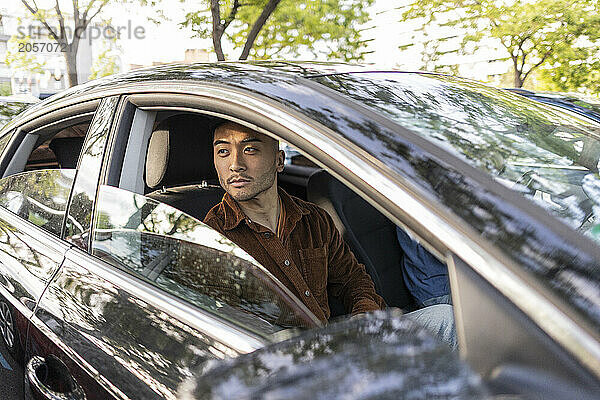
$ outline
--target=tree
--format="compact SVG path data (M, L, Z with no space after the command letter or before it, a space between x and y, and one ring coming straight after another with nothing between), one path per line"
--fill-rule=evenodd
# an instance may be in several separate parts
M580 91L592 94L600 94L600 49L596 46L585 46L581 47L573 46L552 59L545 68L541 69L537 77L540 82L540 87L542 90L563 91L567 92L572 91Z
M59 0L55 0L54 10L47 10L39 9L35 0L21 0L22 3L33 16L35 20L39 21L47 31L51 39L55 41L60 48L66 50L64 53L66 62L68 81L70 87L78 84L77 69L77 55L80 42L83 34L91 23L98 15L110 0L89 0L80 2L77 0L72 0L72 29L71 26L71 21L65 17L60 7ZM51 24L54 19L58 22L58 27L52 27Z
M316 56L322 53L332 58L351 60L361 60L365 54L361 51L364 44L360 39L360 25L368 21L369 17L366 8L372 4L374 0L305 0L301 1L287 0L203 0L208 9L188 13L182 26L190 27L199 38L212 38L214 47L218 60L225 60L225 54L222 48L223 35L231 41L235 48L242 48L239 60L244 60L251 56L257 59L267 59L281 53L291 53L297 56L303 50L312 52Z
M7 43L7 50L4 62L9 66L12 71L20 71L34 73L42 73L45 62L34 52L23 51L24 46L31 46L32 42L31 37L27 36L22 37L12 36Z
M92 66L91 70L90 79L95 79L106 76L114 74L119 72L118 60L118 56L114 54L114 51L110 49L104 49L99 55Z
M465 35L461 44L461 51L465 53L476 51L482 40L491 39L497 42L500 48L504 50L512 63L514 87L521 87L532 72L544 65L560 64L567 65L575 61L581 62L582 53L570 51L576 47L586 48L591 53L600 49L600 32L597 28L600 24L600 3L596 0L538 0L525 2L515 1L477 0L415 0L403 13L403 19L424 18L426 22L420 30L426 30L428 24L441 18L445 19L441 25L464 31Z

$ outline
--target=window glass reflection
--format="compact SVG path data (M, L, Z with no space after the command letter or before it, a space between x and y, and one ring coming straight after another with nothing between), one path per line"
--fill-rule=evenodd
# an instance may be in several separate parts
M4 151L11 139L14 133L14 131L11 132L6 134L0 138L0 154Z
M75 169L61 169L59 170L39 170L13 175L0 180L0 205L46 230L60 237L64 216L75 174Z
M600 158L600 126L593 121L577 117L512 94L478 84L445 76L384 73L362 73L349 75L334 75L316 78L322 83L393 119L414 132L428 138L470 163L494 175L498 182L518 191L573 227L600 242L600 196L600 177L597 172Z
M28 103L12 102L0 101L0 128L7 124L18 115L26 109L32 105Z
M114 265L131 271L162 289L208 311L260 334L267 335L288 327L314 325L313 318L293 296L251 257L236 245L203 223L174 208L146 197L113 187L100 186L92 245L92 254Z

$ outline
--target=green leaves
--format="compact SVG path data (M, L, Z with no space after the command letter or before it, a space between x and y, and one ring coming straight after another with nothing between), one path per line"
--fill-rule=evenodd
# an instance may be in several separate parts
M303 53L310 52L315 56L324 55L330 58L346 60L359 60L363 58L362 50L364 45L360 40L360 25L368 21L367 7L372 4L374 0L282 0L263 26L250 52L250 57L254 59L266 59L278 56L289 56L298 57ZM241 2L233 21L224 34L236 50L244 47L250 30L268 2L267 0L246 0ZM188 14L182 26L191 27L198 37L207 38L212 36L212 20L210 12L210 0L205 0L206 9ZM222 24L230 14L233 4L232 0L220 0L219 4Z
M542 76L561 90L572 89L585 89L598 93L597 76L599 70L600 34L600 3L596 0L535 0L524 2L518 1L474 0L416 0L403 14L404 19L423 18L425 22L421 30L426 33L431 30L431 24L454 27L463 37L460 47L463 54L472 54L480 42L491 41L512 60L515 86L520 87L533 71L539 68L544 70Z

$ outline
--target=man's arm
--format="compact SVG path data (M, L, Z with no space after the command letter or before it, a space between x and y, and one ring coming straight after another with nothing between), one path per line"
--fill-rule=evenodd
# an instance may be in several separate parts
M344 304L346 311L354 315L359 313L382 309L386 307L383 298L376 293L373 281L366 271L364 265L359 263L333 222L332 218L326 211L321 209L322 213L327 225L325 230L328 236L328 284L331 289L331 294L336 297L340 297Z

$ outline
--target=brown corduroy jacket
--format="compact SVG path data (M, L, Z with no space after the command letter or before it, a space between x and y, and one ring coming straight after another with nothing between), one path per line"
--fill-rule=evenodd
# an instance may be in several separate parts
M238 245L259 262L287 287L322 321L327 321L330 315L327 288L329 284L333 296L340 297L348 313L354 314L385 308L384 300L375 292L373 281L365 270L364 266L358 262L325 210L313 204L289 195L279 187L278 191L285 211L285 220L279 238L267 228L248 219L234 199L227 192L221 202L211 209L203 221Z

